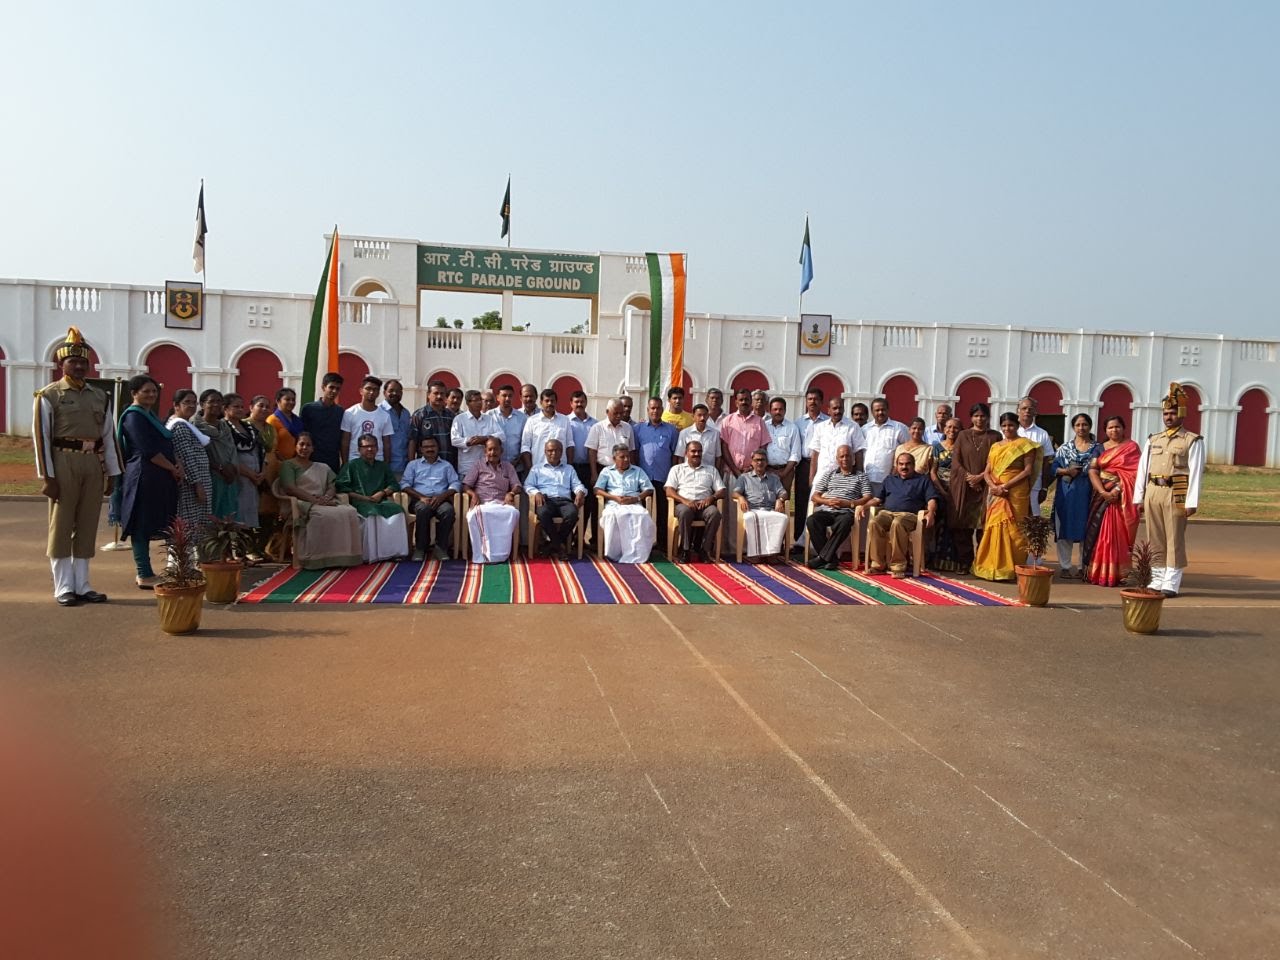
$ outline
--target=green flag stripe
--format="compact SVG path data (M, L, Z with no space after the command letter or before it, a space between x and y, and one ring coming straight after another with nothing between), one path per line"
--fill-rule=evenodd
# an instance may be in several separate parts
M662 277L659 254L647 253L647 257L650 280L651 304L651 322L649 334L650 355L649 360L649 396L662 397L664 390L661 382L663 375L662 351L663 297Z
M323 269L315 301L308 335L300 397L300 403L306 403L316 399L317 378L325 304L330 265L332 258L332 238L331 246L326 255Z

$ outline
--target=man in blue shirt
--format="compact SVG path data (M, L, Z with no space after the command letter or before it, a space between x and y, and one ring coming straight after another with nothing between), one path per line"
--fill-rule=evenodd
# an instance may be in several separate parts
M655 397L649 399L647 408L648 418L646 422L634 425L633 430L639 467L649 478L655 489L660 490L665 488L667 477L672 467L679 430L674 424L663 419L664 414L661 400ZM668 506L667 497L657 497L657 529L666 530Z
M919 523L918 512L925 509L924 525L927 530L934 525L940 495L928 475L916 473L914 457L906 452L896 455L893 473L886 477L880 497L872 499L871 504L880 508L871 521L866 572L873 574L885 573L886 565L894 578L906 578L909 567L911 535Z
M503 384L497 390L498 406L487 414L493 422L495 427L491 434L502 440L502 459L516 467L522 466L520 445L527 418L522 411L514 408L512 400L516 388L510 384Z
M411 412L402 405L403 387L400 381L392 379L385 382L383 386L383 399L379 404L388 414L392 422L393 432L391 439L391 454L388 467L398 479L402 477L411 455L408 446L411 421Z
M572 432L574 453L572 466L583 485L589 489L593 482L590 456L587 446L587 440L591 427L598 421L586 412L587 396L582 390L572 391L570 399L571 409L569 420ZM585 505L584 523L586 531L594 531L596 510L596 501L593 495L587 498Z
M540 530L548 544L548 553L560 560L568 560L566 544L569 536L576 528L579 512L583 508L587 490L571 466L562 462L563 446L559 440L552 438L544 444L544 462L531 468L525 482L525 490L532 499ZM534 544L536 553L542 544Z
M448 559L455 519L454 496L461 488L459 477L451 464L439 458L439 445L434 436L427 436L420 441L421 457L407 464L400 488L408 494L415 519L415 547L413 559L421 562L429 546L436 560ZM434 546L430 541L430 520L436 518L436 534Z

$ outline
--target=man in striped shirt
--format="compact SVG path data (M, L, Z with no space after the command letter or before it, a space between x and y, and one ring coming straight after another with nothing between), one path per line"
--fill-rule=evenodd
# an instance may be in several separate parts
M839 569L839 553L853 526L856 509L870 502L872 495L870 483L865 473L856 468L853 449L848 445L841 445L836 452L836 468L819 474L813 485L812 502L814 509L807 521L806 527L812 554L807 566L814 569ZM856 566L858 546L854 545L854 560Z

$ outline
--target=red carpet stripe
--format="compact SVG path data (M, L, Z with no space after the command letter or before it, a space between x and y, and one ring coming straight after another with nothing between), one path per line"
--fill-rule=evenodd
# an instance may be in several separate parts
M729 605L756 605L766 603L764 599L748 586L725 574L728 565L722 564L689 564L684 567L684 572L708 593L718 604Z

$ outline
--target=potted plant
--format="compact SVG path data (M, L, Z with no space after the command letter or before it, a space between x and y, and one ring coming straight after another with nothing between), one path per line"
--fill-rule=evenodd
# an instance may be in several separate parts
M180 517L176 517L164 532L167 558L166 568L153 589L157 602L161 629L170 634L188 634L198 630L207 580L197 563L193 525Z
M229 603L235 600L239 591L241 575L251 544L249 528L229 517L210 517L202 528L199 545L200 564L208 584L207 599L213 603Z
M1132 560L1130 582L1138 585L1121 589L1122 607L1125 629L1131 633L1152 634L1158 631L1164 598L1163 593L1148 587L1152 576L1152 551L1148 540L1136 541L1131 554Z
M1048 602L1053 572L1039 563L1048 550L1053 534L1053 524L1051 519L1033 513L1018 521L1018 528L1028 547L1030 565L1019 565L1015 567L1019 591L1019 600L1024 606L1045 606Z

